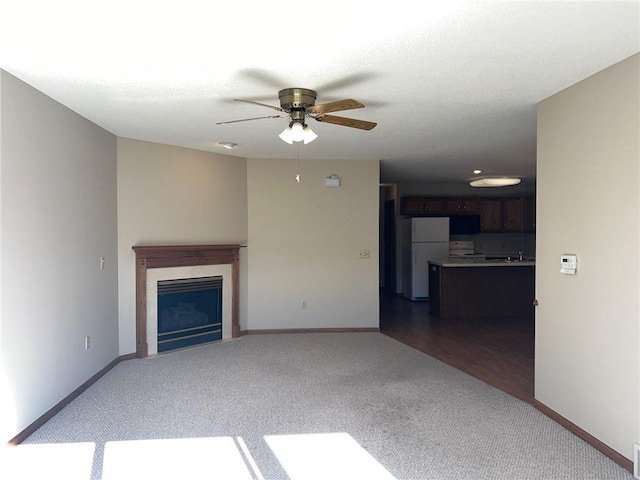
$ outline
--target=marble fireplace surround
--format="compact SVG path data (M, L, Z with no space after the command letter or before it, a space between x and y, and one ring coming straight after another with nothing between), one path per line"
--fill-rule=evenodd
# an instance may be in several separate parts
M147 246L132 246L136 256L136 357L141 358L146 357L150 354L147 336L147 269L166 269L172 267L186 267L224 265L229 265L231 270L231 338L240 336L239 317L238 313L239 303L239 244L226 244L224 245L169 245Z

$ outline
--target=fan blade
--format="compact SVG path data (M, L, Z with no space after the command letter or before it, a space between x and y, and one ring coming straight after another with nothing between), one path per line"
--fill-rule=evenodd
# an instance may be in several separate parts
M318 122L323 122L365 130L371 130L378 124L376 123L362 120L354 119L331 115L323 115L315 118Z
M279 111L283 112L287 111L283 109L282 108L254 101L241 99L234 99L234 101L236 101L248 103L257 105L273 109Z
M246 68L238 70L239 75L252 80L256 80L260 82L264 85L270 87L271 89L278 90L282 89L284 84L288 83L287 79L280 78L271 72L263 69L257 68Z
M270 116L256 117L231 121L217 122L216 125L227 124L235 123L254 120L270 118L283 118L287 116L283 115L272 115L274 116Z
M326 113L352 109L363 108L364 104L352 99L343 100L310 106L311 107L306 108L306 112L311 113L322 114Z

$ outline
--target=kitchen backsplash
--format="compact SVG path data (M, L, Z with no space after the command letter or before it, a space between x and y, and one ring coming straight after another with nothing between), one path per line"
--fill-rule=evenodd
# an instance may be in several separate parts
M475 243L475 252L490 255L502 256L503 255L517 255L519 251L523 251L525 256L530 257L535 257L535 233L481 233L474 235L452 235L450 240L473 240Z

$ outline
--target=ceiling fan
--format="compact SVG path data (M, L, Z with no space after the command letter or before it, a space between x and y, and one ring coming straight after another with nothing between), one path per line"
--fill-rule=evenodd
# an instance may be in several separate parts
M372 130L377 124L372 122L333 115L327 113L360 108L364 108L364 104L352 99L348 99L316 105L315 101L317 97L316 91L303 88L287 88L279 91L280 107L270 105L249 100L237 99L233 100L266 107L281 112L281 115L275 115L220 122L215 124L227 124L267 118L281 118L288 117L290 121L286 129L279 135L282 140L290 144L294 142L302 141L306 144L318 137L305 122L307 116L318 121L365 130Z

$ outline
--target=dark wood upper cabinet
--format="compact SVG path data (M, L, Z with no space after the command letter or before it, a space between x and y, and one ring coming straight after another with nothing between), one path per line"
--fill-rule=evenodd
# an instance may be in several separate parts
M503 201L499 198L483 198L480 202L481 228L481 232L501 232L503 228Z
M444 209L444 204L442 198L425 198L424 201L423 206L425 213L430 214L439 214L443 213Z
M422 205L422 199L418 197L402 197L401 201L400 212L403 215L417 215L421 213Z
M475 198L445 198L446 213L451 214L479 214L479 200Z
M524 227L526 232L536 232L536 199L533 195L525 198L525 223Z
M525 197L515 197L513 198L506 198L503 200L504 204L504 220L503 231L508 232L525 232Z
M402 197L400 211L401 215L408 215L412 216L444 214L445 212L443 199L435 197L417 197L409 196L407 197Z
M536 232L536 196L524 197L440 197L407 196L402 198L400 214L410 216L443 216L471 214L479 214L481 218L481 232Z

